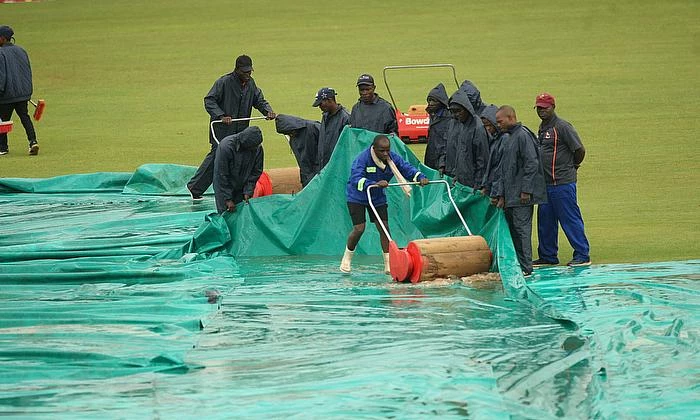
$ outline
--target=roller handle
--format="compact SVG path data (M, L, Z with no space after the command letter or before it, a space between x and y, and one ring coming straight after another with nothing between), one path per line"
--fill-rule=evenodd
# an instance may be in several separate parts
M231 122L251 121L254 120L267 119L267 117L263 116L260 116L256 117L252 117L240 118L232 119ZM215 123L223 123L223 120L214 120L210 122L210 130L213 138L216 142L218 144L220 143L214 131L213 127Z
M449 183L445 180L433 180L429 181L428 185L435 184L444 184L447 190L448 196L459 218L466 230L469 236L473 235L459 209L452 196ZM375 183L367 188L367 195L369 204L385 234L390 241L392 240L388 233L388 231L381 220L373 204L370 192L370 189L374 187L378 187ZM399 183L390 183L387 187L392 187L408 185L420 185L420 182L401 182Z

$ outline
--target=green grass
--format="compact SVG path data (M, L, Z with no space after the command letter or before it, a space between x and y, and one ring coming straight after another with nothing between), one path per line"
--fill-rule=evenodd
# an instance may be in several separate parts
M460 79L474 80L487 102L514 105L522 122L535 130L539 121L531 108L536 94L545 89L557 97L559 115L575 124L589 152L579 175L579 195L595 262L649 261L700 258L698 122L695 113L700 104L700 3L694 1L538 2L464 2L358 1L329 3L308 1L206 2L176 0L48 1L0 6L2 22L15 28L17 43L28 50L34 67L35 98L45 98L48 104L43 120L36 125L42 150L38 157L26 157L26 142L19 121L10 137L10 154L0 159L0 177L38 177L105 171L132 171L144 163L167 162L197 166L207 150L207 117L201 101L215 79L230 70L238 53L253 56L256 80L277 112L318 119L318 109L310 107L315 91L324 84L338 89L340 102L350 107L356 100L354 82L360 73L371 72L380 80L383 65L435 63L454 63ZM422 101L437 81L450 81L445 73L419 71L392 76L394 93L401 108ZM267 167L291 166L295 161L282 137L275 133L273 123L263 121ZM571 253L566 240L562 238L562 260ZM386 96L386 89L378 82L378 91ZM422 157L423 146L415 146L416 153Z

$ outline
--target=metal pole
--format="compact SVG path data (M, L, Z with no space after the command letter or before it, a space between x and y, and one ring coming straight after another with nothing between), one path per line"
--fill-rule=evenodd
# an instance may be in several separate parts
M385 66L383 70L383 77L386 88L393 105L395 109L398 109L396 103L394 99L387 80L387 70L398 69L413 69L436 68L450 68L452 71L453 79L458 89L459 87L459 82L457 81L456 72L454 65L450 64L423 64L421 65L405 65L389 66Z
M249 121L256 120L265 119L268 117L260 116L258 117L252 117L242 118L232 119L231 122ZM210 122L210 129L213 139L217 142L215 143L219 144L219 141L215 134L214 129L213 127L215 123L221 123L224 121L220 120L214 120Z
M446 188L450 202L453 206L459 218L466 230L469 236L473 235L461 213L452 196L449 184L446 180L435 180L429 181L428 185L433 184L444 184ZM387 237L391 242L392 240L387 229L381 220L372 201L370 190L375 187L379 188L375 183L367 188L367 196L370 207ZM420 182L406 182L404 183L390 183L387 187L393 187L407 185L420 185Z

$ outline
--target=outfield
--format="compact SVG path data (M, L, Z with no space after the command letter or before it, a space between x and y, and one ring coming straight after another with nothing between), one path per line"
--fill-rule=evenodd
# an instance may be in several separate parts
M573 123L587 147L587 159L579 173L579 194L595 263L675 260L700 258L699 150L694 136L700 127L693 112L700 104L699 4L693 1L618 1L614 3L560 2L441 2L359 1L331 5L307 0L247 2L210 1L205 3L180 0L126 1L55 0L33 3L0 5L2 23L14 27L17 44L27 48L34 68L35 98L45 98L48 104L43 120L36 125L41 149L39 157L26 157L26 141L18 119L10 136L10 154L0 158L0 177L47 177L72 173L134 170L143 163L176 163L197 166L207 150L207 117L201 100L217 77L231 70L235 57L242 52L253 56L256 80L276 112L318 119L319 111L311 106L314 92L326 84L339 90L339 101L349 107L357 100L354 82L361 72L371 72L379 81L383 65L435 63L454 63L460 79L474 80L486 102L513 105L526 125L535 130L539 121L532 108L535 95L545 89L557 97L559 115ZM419 72L396 76L393 90L401 108L421 101L438 80L450 81L446 74ZM282 137L275 133L273 123L263 122L267 167L292 166L294 160ZM566 261L571 249L562 237L562 259ZM415 153L422 157L423 146L414 146ZM378 93L387 93L382 83L378 83Z

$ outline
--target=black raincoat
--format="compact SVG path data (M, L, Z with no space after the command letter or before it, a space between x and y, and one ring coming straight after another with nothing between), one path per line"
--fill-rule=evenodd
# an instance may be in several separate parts
M255 82L252 78L243 86L238 76L233 72L218 78L204 99L205 110L210 114L210 121L219 120L224 116L229 116L234 119L251 117L251 113L253 106L265 116L273 111L271 105L265 100L262 90L256 86ZM221 124L214 124L214 129L216 136L219 141L225 137L240 132L249 126L249 121L238 121L229 125ZM211 145L215 144L210 131L209 135Z
M447 141L447 135L450 121L452 117L448 108L449 99L444 86L441 82L429 92L428 96L438 100L442 106L438 110L431 114L424 160L425 165L434 169L439 169L439 164L440 156L444 154Z
M355 128L361 128L383 134L398 133L398 125L394 108L385 100L375 94L375 100L368 104L358 100L351 110L350 125Z
M324 168L329 161L337 143L340 134L346 125L350 124L350 115L342 105L338 104L338 109L336 113L332 115L328 112L324 112L322 117L318 145L318 171Z
M236 134L228 136L222 139L217 149L214 164L214 176L213 183L217 210L221 213L226 211L225 200L231 200L237 203L243 201L244 195L253 196L256 184L263 171L263 163L264 155L262 145L262 133L259 127L251 126Z
M440 159L439 165L445 167L445 174L454 177L457 182L474 188L479 187L483 179L488 159L488 135L479 116L475 112L466 94L459 89L450 99L449 104L456 103L468 110L470 117L464 124L455 118L450 121L445 152Z
M546 185L544 179L544 172L539 154L539 146L535 135L519 122L502 135L502 157L493 182L494 187L490 194L493 197L503 196L505 203L505 208L528 206L547 202ZM531 193L530 202L524 204L520 202L520 192Z
M275 121L276 129L277 133L283 134L289 136L289 143L300 169L300 178L302 186L306 186L318 171L318 151L319 133L321 124L316 121L308 120L295 116L280 114Z
M4 46L0 48L0 104L5 104L28 101L33 93L32 76L32 71L28 55L24 49L9 42L7 42Z
M465 92L469 98L470 103L471 103L473 108L477 115L481 115L487 105L483 102L481 98L479 89L469 80L464 80L460 86L459 90Z
M489 139L489 156L482 183L481 188L486 188L488 194L493 188L492 184L500 161L502 152L501 133L496 122L496 115L498 108L494 105L489 105L484 110L481 115L482 118L486 118L496 129L495 135L492 135L487 131Z

